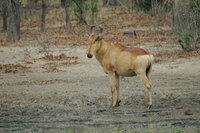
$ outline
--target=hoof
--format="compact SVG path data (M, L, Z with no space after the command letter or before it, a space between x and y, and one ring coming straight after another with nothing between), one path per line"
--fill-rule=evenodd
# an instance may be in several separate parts
M120 105L121 100L119 101L117 101L115 107L119 107Z
M147 105L147 109L151 109L152 105Z
M112 109L116 106L111 105L109 108L110 109Z

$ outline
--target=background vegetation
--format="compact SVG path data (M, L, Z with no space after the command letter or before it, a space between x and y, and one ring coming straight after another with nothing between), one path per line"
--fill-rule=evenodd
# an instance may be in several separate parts
M116 9L120 7L130 13L134 14L134 12L143 12L152 16L161 15L160 19L164 20L163 15L171 14L171 27L173 31L173 34L178 36L178 40L177 40L184 51L194 50L199 48L200 40L200 0L55 0L57 1L49 0L41 0L43 1L35 0L1 0L0 9L2 17L2 30L7 32L8 35L7 39L15 41L16 40L20 40L21 33L20 30L22 25L21 21L29 20L29 22L33 22L40 23L40 31L46 31L46 15L51 14L52 19L58 17L49 10L56 10L59 8L61 9L57 15L59 15L65 11L65 17L61 19L65 20L65 29L70 30L74 22L80 25L86 24L85 25L89 26L93 24L104 24L102 20L98 19L99 15L98 10L104 7L109 7L113 14L116 13Z

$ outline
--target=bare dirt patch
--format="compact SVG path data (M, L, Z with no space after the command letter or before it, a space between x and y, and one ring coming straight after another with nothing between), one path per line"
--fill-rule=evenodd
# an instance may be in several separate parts
M38 122L44 123L65 122L76 124L92 124L96 125L101 124L111 124L150 123L162 123L170 125L186 125L199 126L200 122L199 113L200 99L199 86L200 70L198 66L199 62L199 57L190 57L178 59L169 62L156 63L153 68L152 76L151 76L153 87L153 106L151 110L146 110L145 107L147 95L147 91L141 82L138 77L128 78L121 82L121 92L122 102L120 107L112 109L108 109L111 103L111 97L108 78L95 59L87 59L85 53L86 47L84 46L80 47L75 47L71 50L75 49L74 56L79 55L80 64L72 65L57 65L57 69L63 71L51 72L44 71L47 63L39 64L26 64L30 67L28 72L19 71L18 73L1 73L1 81L0 85L1 89L0 97L1 101L0 106L1 128L17 126L26 128L27 122L37 126ZM19 123L16 125L13 123Z

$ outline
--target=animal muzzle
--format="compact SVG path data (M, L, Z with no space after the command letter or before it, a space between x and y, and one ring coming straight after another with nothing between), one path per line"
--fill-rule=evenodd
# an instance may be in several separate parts
M94 56L90 54L87 54L88 59L89 58L92 58Z

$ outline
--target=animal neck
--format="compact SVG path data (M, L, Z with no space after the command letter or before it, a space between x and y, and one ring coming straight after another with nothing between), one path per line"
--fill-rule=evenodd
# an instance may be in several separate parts
M109 47L110 49L110 44L109 44L104 40L103 39L99 42L100 44L100 46L98 50L96 51L95 56L100 63L102 59L104 56L105 56L108 51Z

